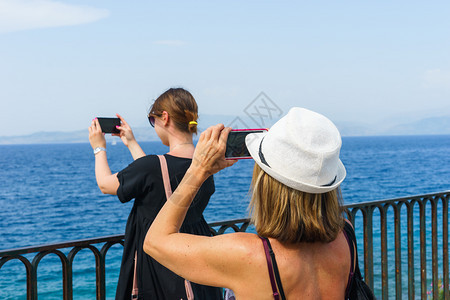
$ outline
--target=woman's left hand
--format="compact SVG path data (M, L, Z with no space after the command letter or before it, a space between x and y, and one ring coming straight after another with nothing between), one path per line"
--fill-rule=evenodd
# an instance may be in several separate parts
M127 122L118 114L115 115L121 120L121 126L116 127L121 132L118 134L113 133L112 136L119 136L123 142L125 146L129 147L129 145L136 142L134 135L131 128Z
M92 147L94 149L98 147L102 147L105 148L106 146L106 140L103 132L102 131L101 127L97 118L95 118L92 122L90 127L89 128L89 140Z
M195 173L203 176L206 178L229 166L233 165L238 160L225 160L225 153L228 135L231 130L230 126L225 128L223 124L218 124L218 125L210 127L201 134L194 153L191 166L195 171Z

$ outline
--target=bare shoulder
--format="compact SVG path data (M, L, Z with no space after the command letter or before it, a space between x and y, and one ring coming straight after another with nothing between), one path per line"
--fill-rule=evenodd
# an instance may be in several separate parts
M228 248L229 250L236 251L236 254L246 254L249 252L253 252L256 245L261 243L260 240L256 234L250 233L240 232L235 233L225 234L214 236L214 240L219 243L225 248Z
M220 237L222 238L235 240L244 242L248 242L250 241L259 239L257 235L253 233L243 232L236 232L234 233L224 234L216 236L216 237Z
M266 274L267 270L266 260L261 240L256 234L248 233L232 233L215 237L223 246L222 253L223 257L227 257L226 264L227 275L232 277L224 283L224 286L230 288L235 291L236 295L245 298L251 299L257 294L263 292L267 289L270 295L270 284L268 274ZM261 299L261 297L256 298Z
M262 247L262 243L256 234L248 233L233 233L229 234L225 234L215 237L216 245L220 245L221 249L218 253L222 256L229 269L233 269L241 273L243 272L243 267L247 266L246 271L253 272L251 268L257 267L260 261L264 263ZM261 252L257 250L261 248Z

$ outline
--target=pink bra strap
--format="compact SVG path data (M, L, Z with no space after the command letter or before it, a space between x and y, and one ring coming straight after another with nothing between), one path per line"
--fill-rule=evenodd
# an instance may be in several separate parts
M272 262L268 246L266 241L265 238L259 236L263 243L264 249L268 267L269 273L273 294L275 300L279 300L279 295L275 281L274 273L273 268Z

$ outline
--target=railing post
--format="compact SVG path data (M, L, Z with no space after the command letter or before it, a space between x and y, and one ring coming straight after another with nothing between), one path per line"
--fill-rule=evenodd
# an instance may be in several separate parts
M380 213L380 218L381 240L381 259L382 281L382 298L387 300L389 296L388 291L389 291L388 286L388 270L387 266L388 264L387 234L386 217L389 204L379 207Z
M105 259L104 255L100 252L96 255L96 273L97 299L100 300L104 300L106 299L105 274L106 270L105 265Z
M373 269L373 211L374 207L369 206L363 211L364 241L364 278L369 287L373 290L374 286L373 275L374 274Z
M425 221L426 217L426 205L427 199L423 199L423 200L419 202L420 214L420 255L421 277L421 298L426 300L427 290L427 273L426 250L426 225Z
M446 197L442 196L442 210L443 210L442 214L443 222L442 226L443 226L442 230L443 240L443 275L444 295L444 299L450 299L449 288L449 265L448 242L448 205L449 195L444 196Z
M406 203L407 207L407 236L408 242L407 240L408 258L408 299L415 299L415 278L414 273L415 275L414 256L414 209L415 201L410 201L412 202Z
M394 211L394 220L395 232L394 236L395 242L395 281L396 285L395 287L396 299L402 299L402 274L401 269L402 271L401 264L402 266L401 257L401 230L400 226L401 222L401 216L400 212L402 207L402 203L397 203L399 204L393 205Z
M64 294L63 296L65 300L72 300L73 298L73 267L72 262L68 261L67 266L66 275L64 279L67 283L65 285Z
M436 198L433 198L430 200L431 204L431 212L432 234L431 233L432 240L432 271L433 293L433 299L438 299L439 290L438 277L438 258L437 254L438 250L437 239L437 205Z
M99 255L101 258L101 263L102 267L101 276L100 276L98 281L97 282L97 293L100 295L98 296L100 300L106 299L106 255L108 251L112 246L116 244L116 242L111 242L109 241L104 244L99 253ZM119 243L123 246L123 240Z
M37 256L39 255L36 255L33 260L31 264L32 265L31 272L30 280L31 282L30 299L32 300L36 300L38 299L37 278L37 268L40 258L38 261Z

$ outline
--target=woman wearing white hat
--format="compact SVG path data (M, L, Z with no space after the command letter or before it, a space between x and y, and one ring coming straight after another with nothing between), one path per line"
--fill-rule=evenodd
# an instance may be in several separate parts
M341 142L340 134L332 122L320 114L301 108L293 108L266 133L248 135L246 141L247 147L255 161L251 190L252 197L251 204L252 217L257 233L236 233L207 237L178 233L189 206L202 183L211 175L236 162L223 159L230 128L219 125L210 128L201 134L191 165L184 178L158 215L148 232L144 244L144 250L159 262L184 278L201 284L225 287L234 291L237 299L341 299L345 297L351 263L349 246L343 232L344 222L339 197L339 186L347 173L339 157Z

